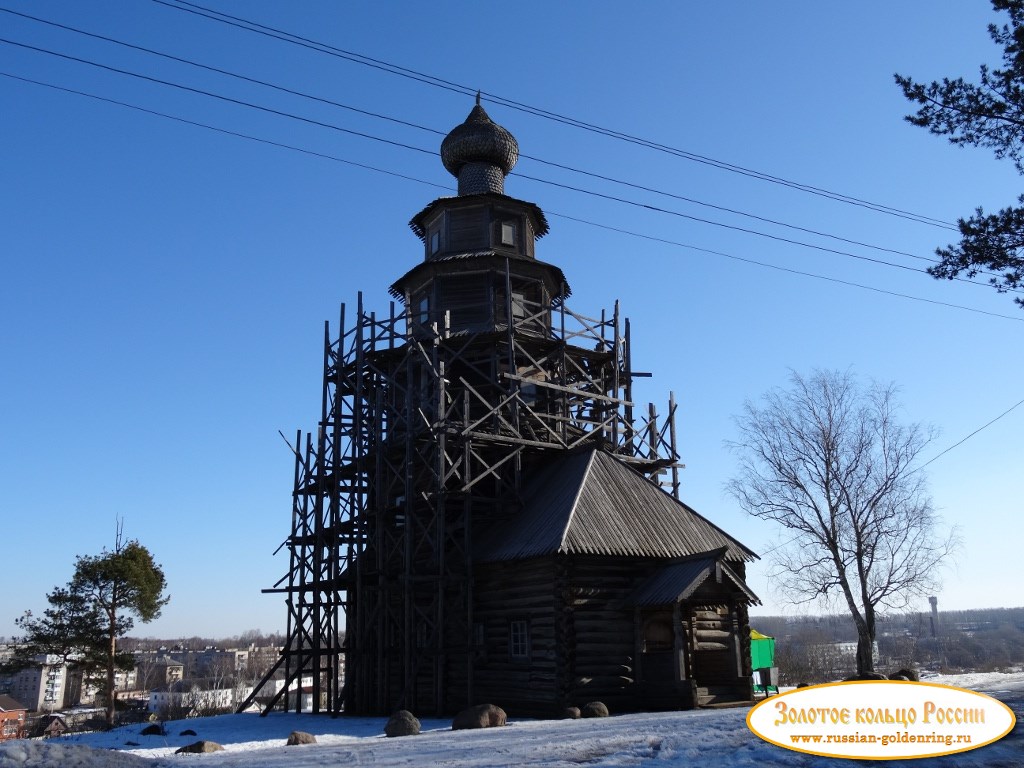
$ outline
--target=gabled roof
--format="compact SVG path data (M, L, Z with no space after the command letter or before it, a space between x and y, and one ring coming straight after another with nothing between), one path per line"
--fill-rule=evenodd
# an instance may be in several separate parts
M4 694L0 694L0 712L7 712L23 710L27 712L27 707L8 695Z
M756 554L686 505L680 502L614 455L597 450L566 454L536 475L524 490L522 512L494 527L480 539L473 556L479 561L512 560L557 553L670 558L688 557L722 550L725 560L746 561L757 559Z
M741 578L721 560L722 552L710 556L695 558L669 564L661 568L636 589L628 601L632 606L669 605L689 598L710 578L717 579L720 573L722 580L729 582L746 597L748 604L760 604L760 601Z

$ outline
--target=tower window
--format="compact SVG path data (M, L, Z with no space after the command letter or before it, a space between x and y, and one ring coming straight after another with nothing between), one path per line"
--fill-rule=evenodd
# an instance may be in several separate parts
M419 297L416 303L416 318L418 323L425 326L429 321L429 296L423 295Z
M512 295L512 300L511 305L513 320L523 320L526 316L526 297L524 291L517 291L513 290Z
M516 244L516 226L514 222L502 222L501 227L501 244L504 245L512 246Z
M434 230L430 236L430 251L431 255L435 254L440 251L441 243L441 234L439 230Z

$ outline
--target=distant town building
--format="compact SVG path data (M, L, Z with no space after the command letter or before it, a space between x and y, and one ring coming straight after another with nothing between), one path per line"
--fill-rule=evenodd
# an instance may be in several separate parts
M68 669L60 657L49 655L36 657L36 665L17 672L12 675L10 693L13 698L25 704L30 711L51 711L61 709L74 703L66 699Z
M165 688L152 689L149 694L147 709L152 713L162 716L192 716L228 710L232 709L252 692L252 686L219 685L215 682L207 680L180 680Z
M33 729L32 736L37 737L49 738L63 735L70 730L67 720L64 716L55 714L49 714L40 718Z
M835 670L837 674L843 674L844 671L855 672L857 668L856 659L858 642L834 642L830 643L811 644L808 649L810 654L816 657L820 668ZM872 645L872 654L873 660L877 665L879 658L878 644L876 640Z
M149 680L153 686L164 686L185 678L209 677L244 671L252 667L265 670L274 664L281 652L277 646L259 646L251 645L245 648L220 648L212 646L196 649L182 647L162 648L156 651L140 651L135 653L136 664L140 674L140 680Z
M27 711L27 707L8 695L0 694L0 741L21 738L24 734Z
M167 687L183 679L184 675L184 663L164 653L135 653L136 666L135 671L139 687L149 689Z

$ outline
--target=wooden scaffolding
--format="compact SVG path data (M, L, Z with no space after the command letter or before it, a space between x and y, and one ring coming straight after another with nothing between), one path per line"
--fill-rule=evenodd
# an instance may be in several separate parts
M339 337L333 340L325 326L322 414L316 434L298 435L296 458L288 573L269 592L284 593L288 602L288 642L278 666L286 680L271 706L289 690L303 689L306 695L287 696L290 707L302 712L304 698L312 712L386 713L400 707L440 713L465 705L473 699L473 530L516 515L524 475L554 453L595 446L618 455L677 497L679 484L673 399L662 417L651 404L639 419L633 403L629 321L621 321L618 307L596 319L572 312L563 301L533 303L505 290L505 303L482 331L453 328L451 310L439 316L392 304L388 316L365 311L361 294L353 319L342 305Z
M613 453L678 498L679 470L672 398L664 415L634 405L629 326L616 308L592 319L566 307L569 288L560 268L535 259L535 243L549 228L538 206L504 195L504 179L518 158L518 145L510 133L490 119L478 101L467 118L441 144L441 162L458 180L459 195L435 199L409 223L423 244L424 260L390 287L395 300L385 316L365 310L361 294L351 317L343 305L336 339L325 326L321 417L316 433L297 436L288 572L270 591L284 594L288 603L288 642L273 674L285 677L270 705L284 697L290 709L353 714L387 713L399 708L439 713L460 708L474 699L474 659L482 641L474 620L474 535L519 514L524 481L549 460L575 450L601 450Z

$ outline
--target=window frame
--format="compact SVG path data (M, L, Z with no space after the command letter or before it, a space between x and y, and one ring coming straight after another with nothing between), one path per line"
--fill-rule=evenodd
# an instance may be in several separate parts
M531 644L529 619L518 617L509 620L508 629L508 652L510 661L528 661L530 658Z
M514 220L507 220L499 222L499 245L510 247L515 247L517 243L518 226Z

